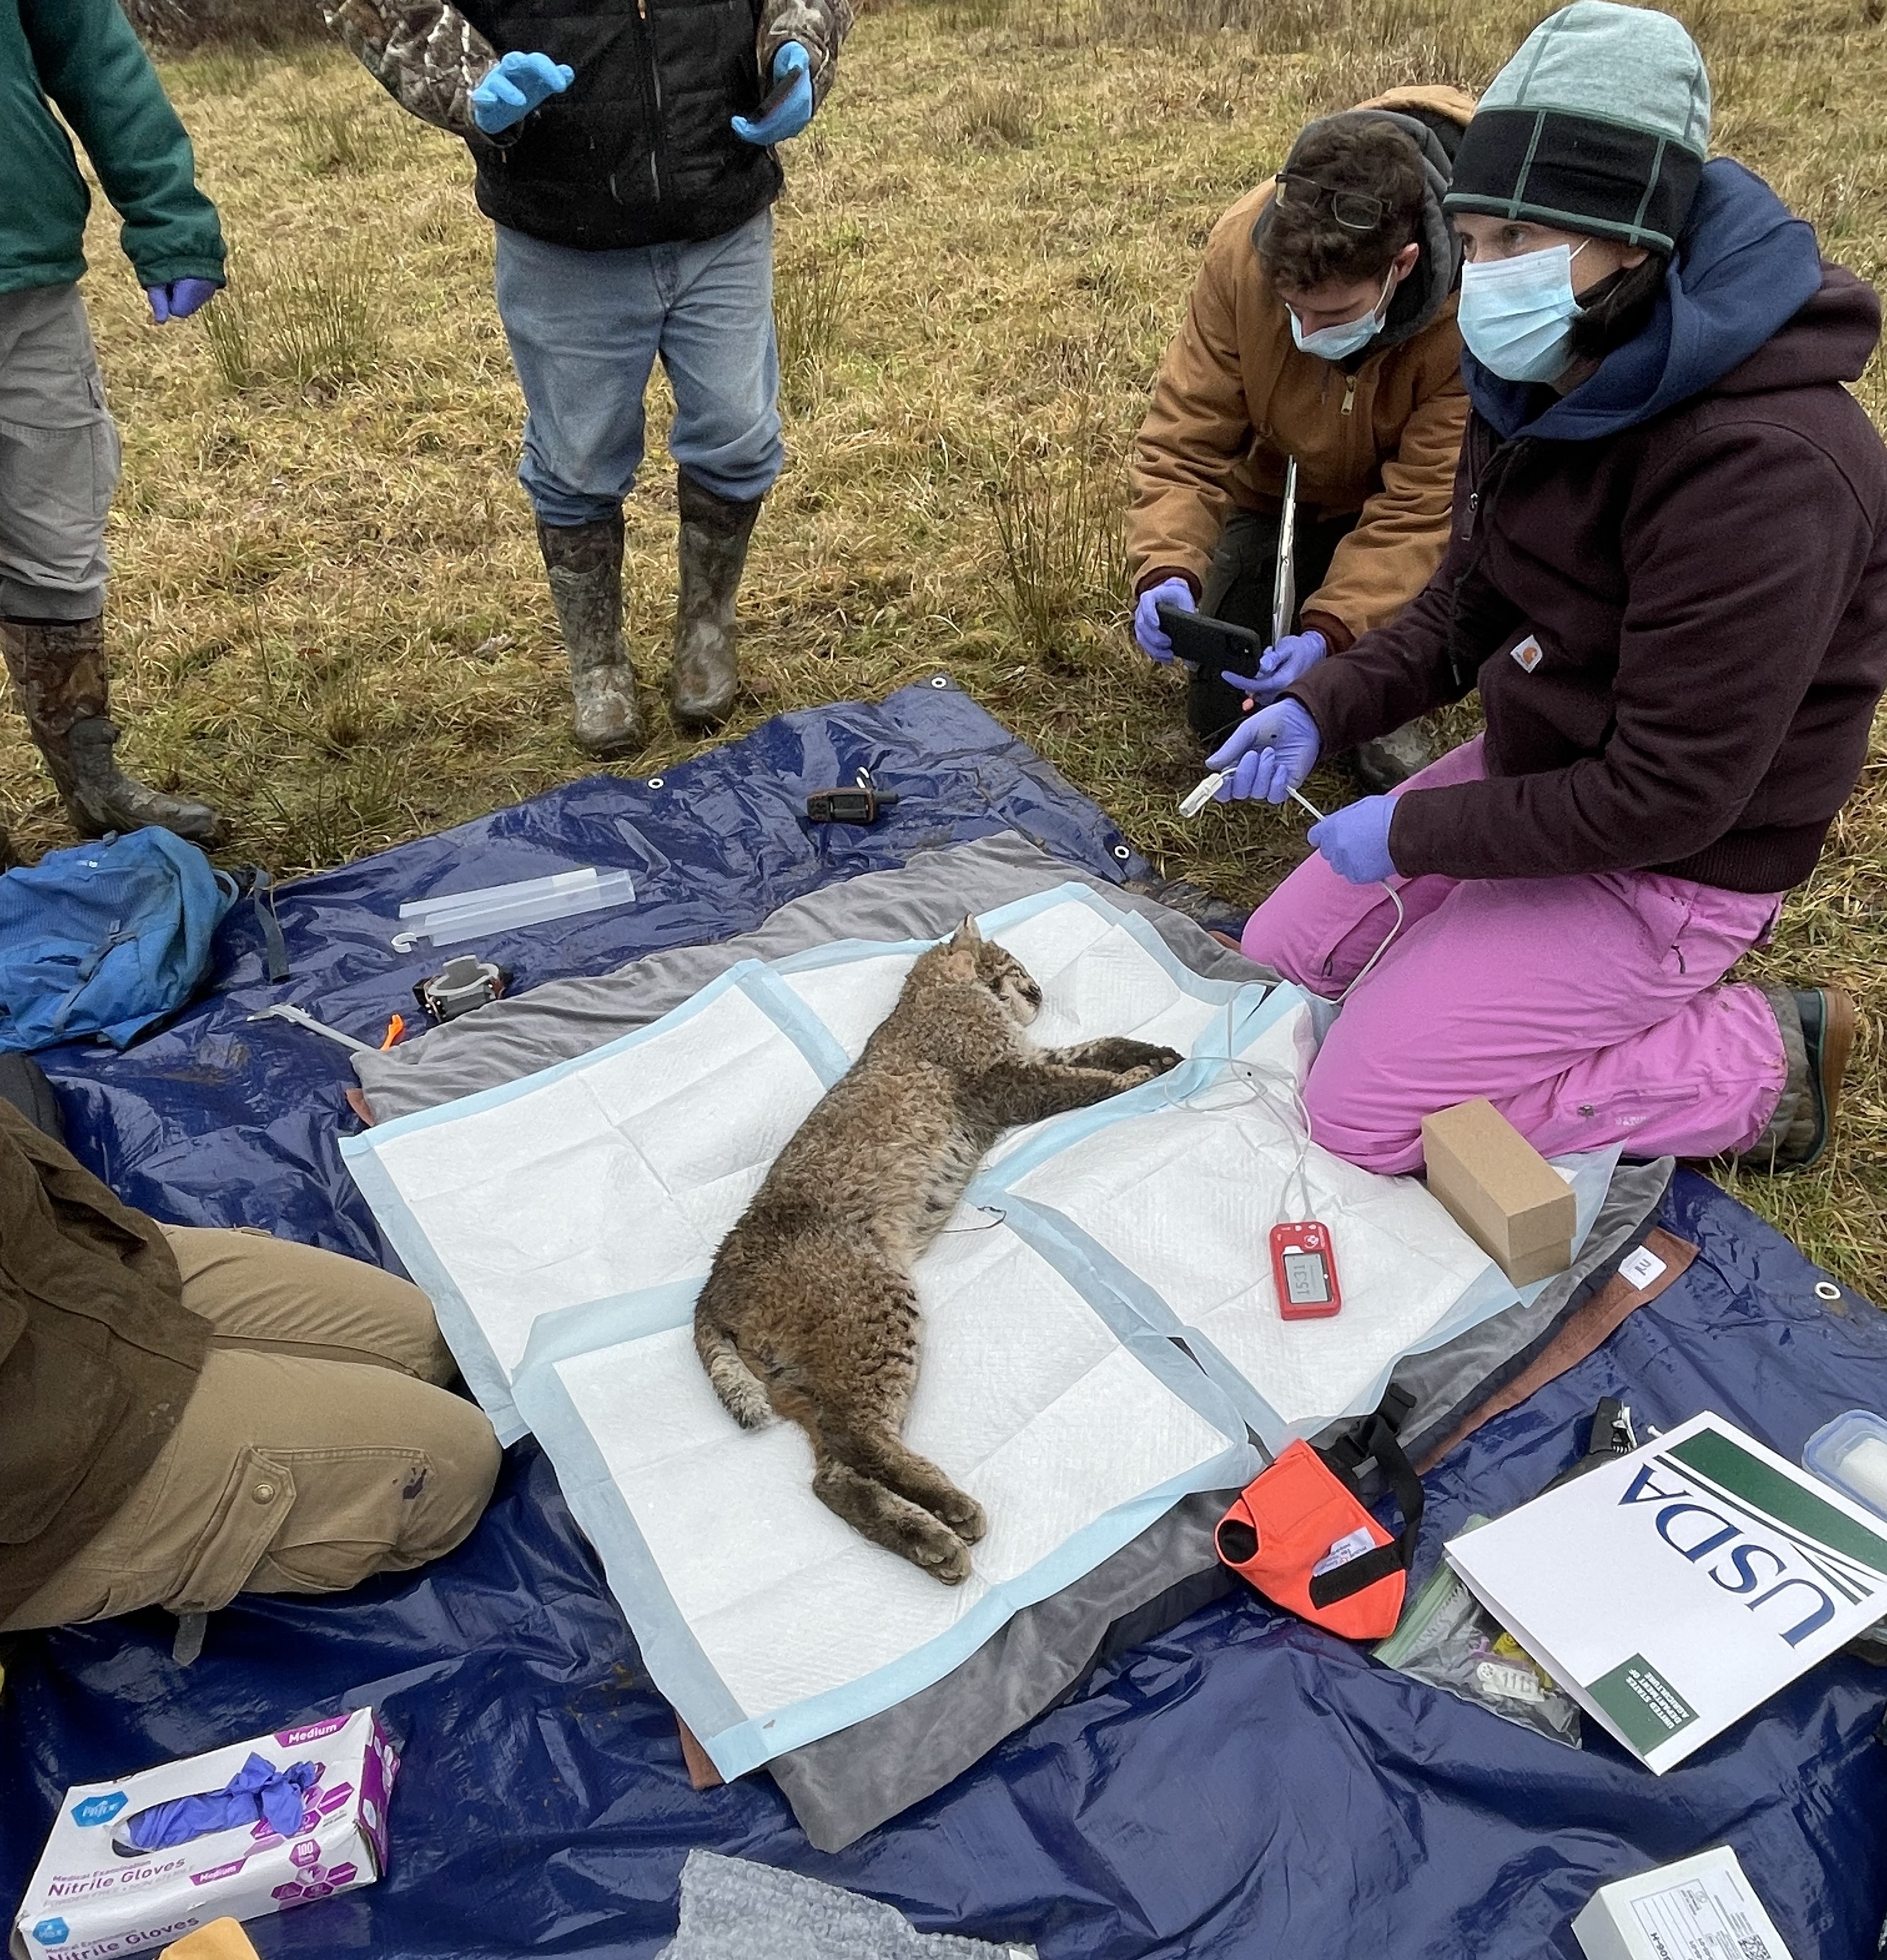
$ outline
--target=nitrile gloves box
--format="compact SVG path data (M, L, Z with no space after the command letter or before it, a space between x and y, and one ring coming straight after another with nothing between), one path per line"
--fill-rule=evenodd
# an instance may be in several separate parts
M113 1783L75 1787L68 1790L17 1917L11 1949L17 1960L101 1960L165 1944L218 1917L254 1918L373 1882L387 1868L387 1807L399 1759L371 1709L362 1709L151 1769Z

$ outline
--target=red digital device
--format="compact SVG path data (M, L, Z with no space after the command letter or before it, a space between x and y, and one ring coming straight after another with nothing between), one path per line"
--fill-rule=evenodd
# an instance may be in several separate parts
M1309 1222L1278 1224L1270 1233L1270 1249L1281 1316L1287 1321L1329 1317L1340 1312L1341 1300L1329 1234L1320 1223Z

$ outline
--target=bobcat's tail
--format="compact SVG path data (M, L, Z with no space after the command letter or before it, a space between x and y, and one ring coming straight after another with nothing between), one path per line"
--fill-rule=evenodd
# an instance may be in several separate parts
M698 1314L695 1325L695 1341L698 1355L719 1399L743 1428L751 1430L764 1427L773 1420L775 1412L764 1387L740 1357L730 1335L722 1328Z

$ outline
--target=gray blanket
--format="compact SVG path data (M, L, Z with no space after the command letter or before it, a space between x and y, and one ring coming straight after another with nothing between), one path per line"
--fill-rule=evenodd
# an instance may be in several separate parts
M1031 1948L998 1946L950 1935L921 1936L891 1906L794 1873L696 1849L689 1852L682 1873L678 1933L659 1960L1027 1960Z
M898 870L868 873L813 891L777 909L753 931L722 942L663 950L603 975L551 982L485 1007L389 1051L354 1055L355 1067L377 1121L387 1121L508 1082L593 1049L660 1018L741 959L776 959L810 947L848 938L889 941L940 937L970 912L983 911L1073 881L1101 892L1116 906L1145 916L1178 957L1200 975L1244 983L1277 976L1252 964L1182 914L1056 860L1031 841L1013 832L917 854Z

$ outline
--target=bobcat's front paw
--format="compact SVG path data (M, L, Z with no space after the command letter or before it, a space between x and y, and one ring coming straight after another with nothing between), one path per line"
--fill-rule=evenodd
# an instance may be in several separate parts
M1149 1058L1122 1072L1118 1078L1122 1090L1138 1087L1166 1074L1180 1065L1185 1058L1171 1048L1154 1047L1148 1044L1143 1051Z

